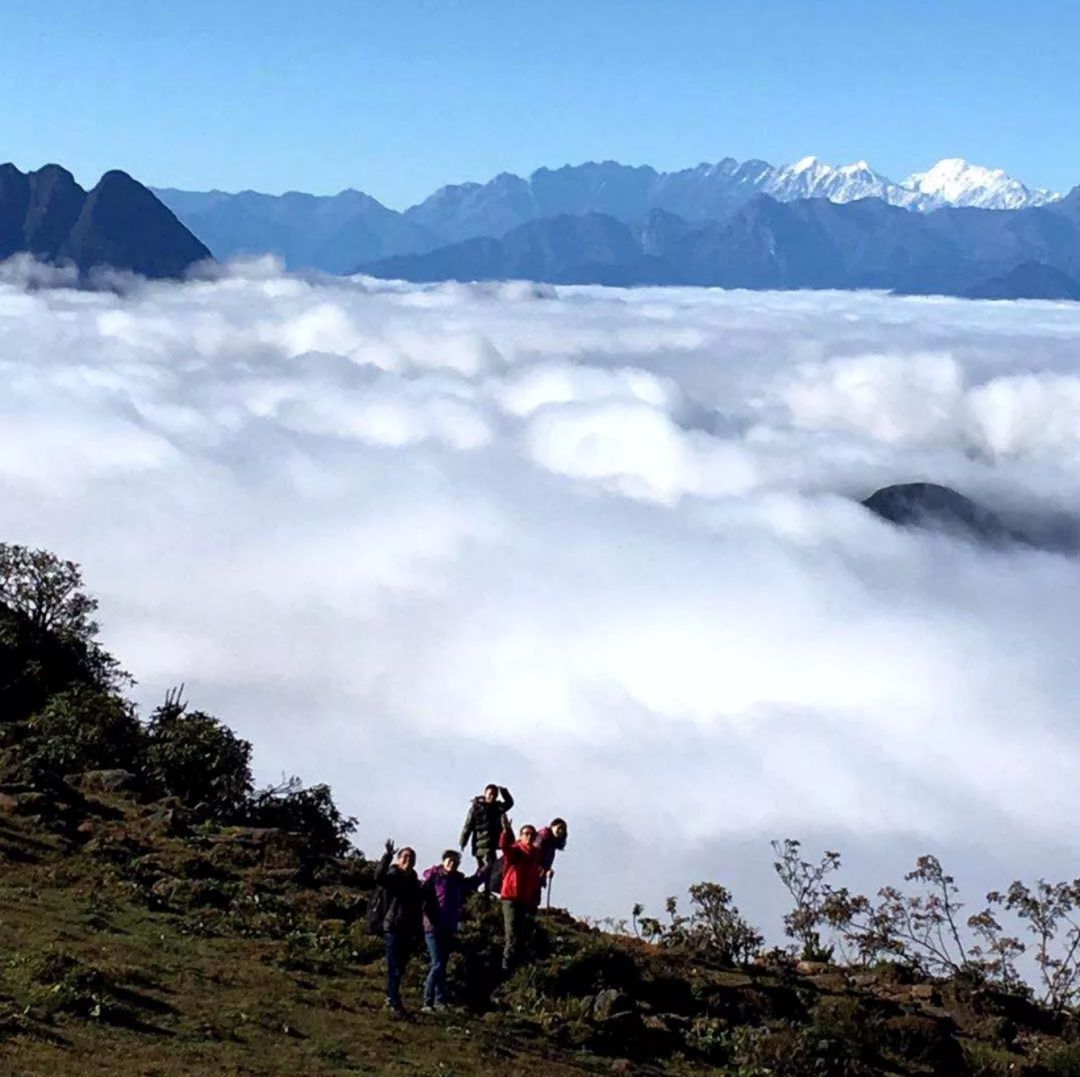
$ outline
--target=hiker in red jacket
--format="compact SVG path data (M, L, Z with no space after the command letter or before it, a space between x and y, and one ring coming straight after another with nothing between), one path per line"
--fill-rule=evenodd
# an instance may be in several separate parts
M503 856L503 872L501 898L505 932L503 967L505 971L511 971L518 961L521 951L532 931L541 888L543 873L540 848L535 845L536 829L532 824L521 827L519 839L515 840L510 819L504 816L499 846Z

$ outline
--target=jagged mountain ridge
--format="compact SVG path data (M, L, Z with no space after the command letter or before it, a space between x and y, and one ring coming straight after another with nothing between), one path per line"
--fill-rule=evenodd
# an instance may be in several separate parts
M962 295L1025 264L1041 264L1071 278L1080 273L1080 187L1071 196L1051 205L1015 211L950 208L927 214L914 213L872 198L839 205L821 197L785 203L760 194L725 221L692 222L655 210L641 224L629 225L603 214L567 215L527 222L500 238L476 238L420 255L390 258L360 267L361 271L375 276L418 281L524 278L563 284L683 284L759 289L787 288L890 289L911 293ZM1052 279L1045 272L1034 279Z
M657 209L693 222L726 220L761 193L783 202L823 197L841 204L872 196L906 209L928 212L948 205L1003 209L1045 204L1060 196L1030 188L1003 173L951 158L898 184L861 161L836 168L811 156L780 168L761 160L738 161L731 157L672 172L608 161L539 169L525 177L503 172L487 182L444 186L400 214L359 191L348 190L330 197L291 192L278 196L249 191L232 194L220 191L194 192L162 187L154 191L219 257L268 252L280 254L289 268L316 268L331 272L348 272L361 263L397 255L417 254L475 237L499 237L530 221L569 215L603 214L625 223L638 223Z
M233 194L220 191L192 192L163 187L154 193L194 231L220 259L271 252L282 257L288 269L318 269L333 273L348 273L359 261L408 252L422 252L444 244L445 239L360 191L348 189L333 196L317 196L295 191L276 196L249 190Z
M534 171L527 179L504 172L486 184L468 183L440 188L429 198L405 211L405 216L454 242L479 235L499 235L527 221L565 214L603 213L629 223L658 208L692 220L723 220L761 193L783 202L815 197L843 203L874 197L904 208L927 212L947 206L1010 209L1045 204L1061 196L1030 188L999 170L988 169L950 158L900 184L873 170L865 160L837 168L810 156L792 164L778 167L757 159L739 163L733 158L665 174L649 167L631 167L610 161Z
M157 278L178 276L193 263L210 258L210 251L145 187L120 170L107 171L90 193L84 190L67 170L53 163L25 174L10 163L0 165L0 260L25 252L48 262L73 262L81 271L106 266Z

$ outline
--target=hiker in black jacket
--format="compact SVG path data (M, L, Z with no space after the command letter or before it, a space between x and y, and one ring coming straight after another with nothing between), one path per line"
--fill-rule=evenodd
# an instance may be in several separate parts
M386 1001L395 1017L406 1018L410 1016L405 1009L400 996L400 984L411 952L422 935L422 903L421 886L414 868L417 856L410 846L397 850L396 857L393 839L388 839L374 880L383 893L376 898L384 901L385 912L382 918L382 928L386 947L387 969Z
M483 794L471 800L460 839L460 847L463 851L472 837L472 852L477 861L479 871L494 864L498 856L498 843L502 828L503 816L513 807L514 799L507 788L488 783ZM489 885L494 886L494 879Z

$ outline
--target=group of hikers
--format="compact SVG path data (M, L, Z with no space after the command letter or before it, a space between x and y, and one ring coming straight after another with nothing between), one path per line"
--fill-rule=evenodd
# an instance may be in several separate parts
M568 833L566 821L557 817L538 831L533 825L522 825L516 838L508 814L515 801L507 788L489 783L482 794L471 801L459 842L462 851L470 843L478 868L471 876L460 871L461 853L456 849L445 850L439 863L426 870L421 880L415 869L416 855L412 847L399 848L388 838L376 875L376 888L368 912L368 928L384 937L387 963L386 1003L395 1017L406 1019L410 1016L401 999L401 982L410 955L421 934L425 939L431 965L423 987L422 1013L446 1009L446 966L467 895L481 890L500 899L505 931L502 968L509 973L517 965L533 925L544 887L550 887L556 851L565 848Z

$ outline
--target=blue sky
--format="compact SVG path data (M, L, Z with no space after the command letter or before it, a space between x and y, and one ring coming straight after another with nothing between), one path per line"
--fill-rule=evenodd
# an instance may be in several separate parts
M852 0L653 0L470 0L370 3L359 0L186 0L5 0L0 28L0 158L27 168L58 160L88 184L109 167L122 167L151 185L329 193L351 185L402 208L445 183L605 157L672 169L727 156L785 162L812 153L836 164L863 158L896 180L947 155L1002 167L1032 184L1066 190L1080 181L1074 58L1080 48L1080 4L950 0L866 3Z

